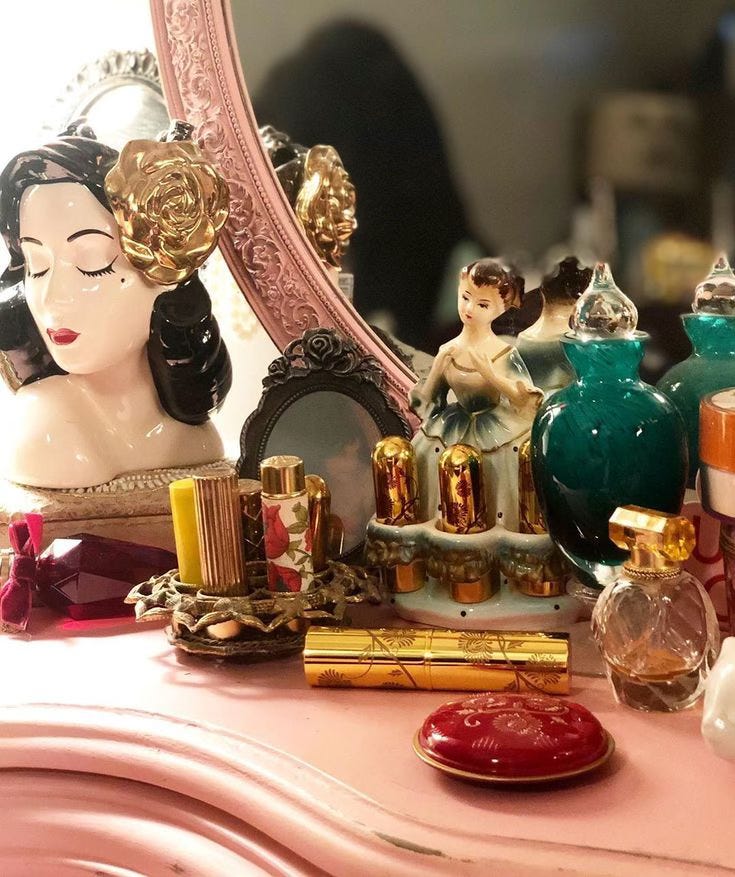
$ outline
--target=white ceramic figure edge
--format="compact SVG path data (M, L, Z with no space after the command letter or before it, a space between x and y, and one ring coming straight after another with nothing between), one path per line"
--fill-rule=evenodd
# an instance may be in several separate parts
M706 742L717 755L728 760L735 760L735 637L731 636L724 639L719 656L708 676L706 683L701 731Z

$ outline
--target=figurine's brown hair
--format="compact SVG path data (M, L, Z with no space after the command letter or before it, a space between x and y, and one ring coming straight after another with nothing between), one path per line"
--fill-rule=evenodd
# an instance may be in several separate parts
M592 268L582 266L574 256L569 256L558 263L552 272L543 277L540 289L545 301L553 303L562 302L573 302L581 296L588 286L592 278Z
M463 268L461 274L461 279L468 280L471 285L477 289L489 286L495 286L507 310L512 307L519 307L522 302L524 294L524 278L494 259L484 258L473 262Z

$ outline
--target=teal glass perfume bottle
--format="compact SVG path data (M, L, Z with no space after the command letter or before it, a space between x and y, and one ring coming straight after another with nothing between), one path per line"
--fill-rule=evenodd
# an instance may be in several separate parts
M532 463L534 482L550 535L574 566L580 581L598 589L613 578L613 568L622 563L626 555L609 540L608 520L618 506L631 504L678 514L683 499L687 470L687 450L684 423L674 406L662 393L640 380L639 367L648 335L636 331L637 317L635 306L615 285L607 265L598 264L590 287L578 301L571 319L572 331L562 339L563 349L576 374L575 382L546 399L535 419L532 434Z
M658 387L676 406L684 420L687 430L689 453L689 486L693 487L699 464L699 407L701 398L717 390L735 386L735 277L724 254L716 262L710 275L696 287L692 313L681 315L682 322L693 347L693 352L687 359L671 368L658 383Z

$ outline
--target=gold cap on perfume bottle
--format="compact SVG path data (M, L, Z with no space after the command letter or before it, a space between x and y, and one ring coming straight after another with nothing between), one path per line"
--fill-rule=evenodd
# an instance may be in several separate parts
M303 462L301 458L291 455L276 455L263 460L260 465L262 488L262 493L268 496L281 497L291 496L301 493L306 488Z
M412 444L408 439L398 436L391 436L380 440L376 445L372 454L372 465L377 518L378 522L397 526L418 523L419 504L415 452Z
M447 532L466 534L482 532L488 530L485 500L481 452L472 446L460 444L449 447L441 454L438 461L440 498L442 519L440 528Z
M305 476L305 481L308 498L308 505L309 519L312 535L312 560L315 573L326 569L327 563L329 546L331 493L325 480L317 475L310 474Z
M203 589L209 594L236 595L245 593L246 587L243 547L243 535L237 475L233 473L223 473L204 476L194 476L194 496L201 561Z
M569 635L564 633L546 633L475 631L457 631L438 629L349 629L312 626L307 634L304 651L304 665L307 682L312 686L493 691L526 691L562 694L569 693Z
M649 572L676 571L690 555L696 543L694 526L687 518L631 505L617 508L609 520L609 534L611 541L620 548L630 551L630 560L624 565L627 572Z
M262 487L261 482L254 479L238 479L238 489L243 530L245 561L265 560L265 556L263 536L263 522L261 497Z
M529 438L519 447L518 458L519 471L518 480L519 518L519 532L526 534L533 534L540 535L546 533L544 522L533 480L531 461L531 442Z

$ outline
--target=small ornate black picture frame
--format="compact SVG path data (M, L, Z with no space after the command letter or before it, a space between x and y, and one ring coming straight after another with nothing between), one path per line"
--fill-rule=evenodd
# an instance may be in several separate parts
M282 356L272 362L263 381L263 392L258 407L246 420L241 433L239 471L240 477L258 478L260 462L269 455L291 453L303 458L306 473L319 475L326 480L332 494L332 511L342 518L345 528L344 559L353 560L361 555L366 525L374 510L372 484L371 451L380 438L390 435L411 436L410 428L402 414L392 406L383 386L383 372L375 357L364 355L354 343L335 330L319 328L307 331L287 346Z

